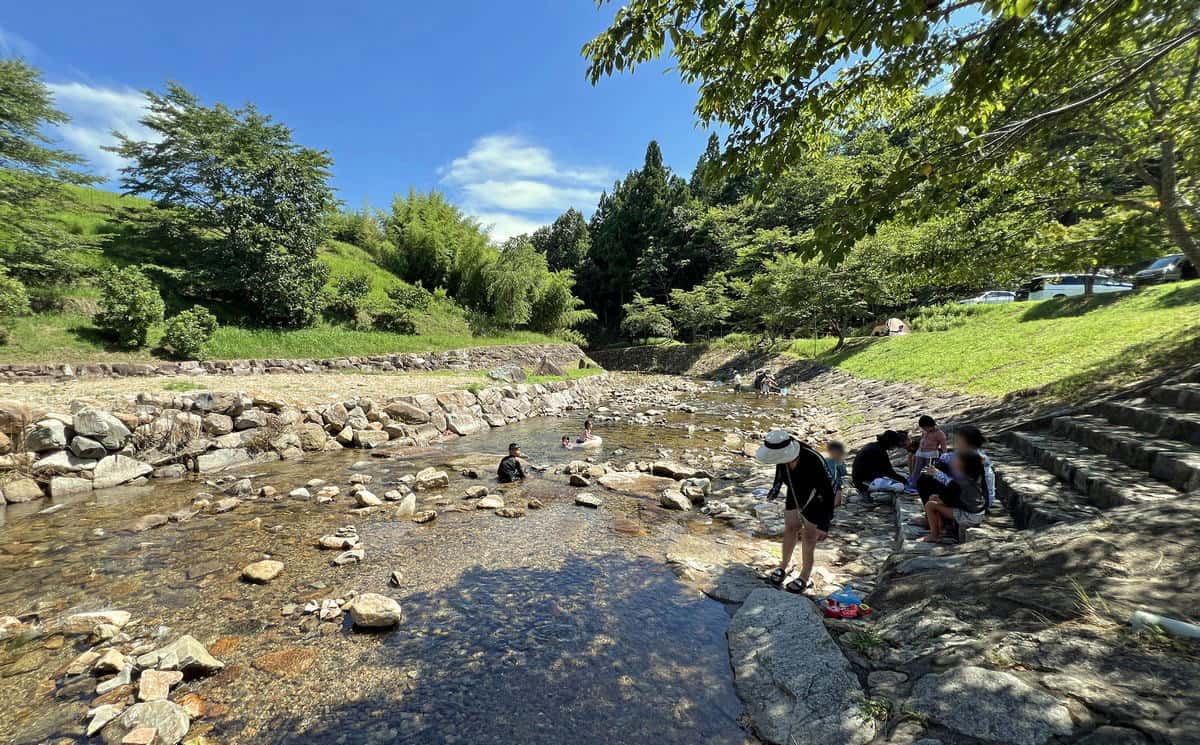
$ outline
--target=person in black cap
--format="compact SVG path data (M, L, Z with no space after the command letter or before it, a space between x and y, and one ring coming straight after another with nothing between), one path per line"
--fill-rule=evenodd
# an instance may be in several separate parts
M528 475L522 460L523 455L519 443L510 443L508 447L508 455L500 461L497 472L499 483L509 483L525 479Z

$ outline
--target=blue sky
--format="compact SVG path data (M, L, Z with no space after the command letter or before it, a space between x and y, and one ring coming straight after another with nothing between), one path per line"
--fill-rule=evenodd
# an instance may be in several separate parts
M207 102L251 103L292 127L299 143L329 150L334 159L334 185L348 206L386 206L394 193L437 188L492 229L497 240L547 222L571 205L590 214L600 191L640 163L648 140L658 139L668 164L687 177L708 135L694 125L694 93L661 63L590 86L579 47L606 26L616 7L597 8L592 0L452 0L448 2L254 2L157 3L12 2L0 18L0 53L20 55L44 72L60 107L74 118L59 134L64 144L88 157L99 174L111 177L120 162L100 150L112 128L136 132L142 91L176 79Z

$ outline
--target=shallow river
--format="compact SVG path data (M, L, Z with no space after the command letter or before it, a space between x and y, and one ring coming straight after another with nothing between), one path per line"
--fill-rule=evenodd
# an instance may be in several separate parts
M345 493L352 473L371 474L371 491L428 465L445 465L452 485L440 494L456 505L467 486L495 482L494 466L509 441L521 441L531 462L555 465L591 454L597 462L655 459L658 449L718 448L722 435L704 428L761 419L762 427L783 417L781 403L706 393L697 404L709 415L670 414L672 426L597 425L605 443L602 452L562 451L557 437L579 429L581 418L532 420L395 459L369 458L361 451L344 451L237 473L286 492L316 477L342 487L343 495L330 505L291 499L246 502L228 514L207 515L136 534L126 529L138 516L186 507L198 492L218 490L195 481L108 490L49 514L10 511L0 529L0 613L54 618L69 609L120 608L133 613L130 636L167 641L184 632L202 640L227 666L222 672L182 684L171 697L193 690L203 698L207 711L193 722L191 739L213 743L613 743L751 743L732 684L726 641L729 610L678 580L664 559L670 543L691 532L720 540L722 531L698 514L667 513L650 502L593 487L605 504L597 510L575 506L565 477L549 471L503 494L511 506L536 497L546 505L520 519L505 519L484 511L444 512L428 526L393 518L391 505L363 515ZM63 683L59 670L87 646L77 637L52 636L0 647L0 743L80 742L94 679ZM286 605L343 596L349 591L383 593L399 600L407 616L400 629L378 635L353 631L348 621L320 623L315 615L282 615ZM362 565L331 567L333 553L315 548L316 538L349 523L357 527L367 554ZM266 555L285 562L284 574L266 586L240 582L239 568ZM478 467L482 481L459 476L464 467ZM403 574L401 587L388 586L393 569Z

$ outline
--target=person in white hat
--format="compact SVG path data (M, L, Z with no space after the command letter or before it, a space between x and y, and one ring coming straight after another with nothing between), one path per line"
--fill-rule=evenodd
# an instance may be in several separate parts
M769 576L771 582L781 586L787 578L792 555L798 541L801 545L801 564L799 576L783 586L789 592L802 593L813 587L810 578L813 567L815 545L828 535L834 511L834 491L823 456L814 449L796 439L785 430L776 430L769 433L754 456L762 463L776 465L775 480L766 498L775 499L786 485L785 518L781 563Z

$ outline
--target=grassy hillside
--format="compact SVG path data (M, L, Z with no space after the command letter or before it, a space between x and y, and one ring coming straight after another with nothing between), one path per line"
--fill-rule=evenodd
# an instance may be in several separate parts
M1102 386L1117 385L1150 375L1168 366L1200 361L1200 280L1148 288L1129 294L1113 294L981 307L949 329L887 338L854 338L842 351L832 352L832 339L793 341L785 353L800 357L812 357L860 376L881 380L918 382L940 388L996 396L1037 387L1052 395L1071 397Z
M415 317L417 335L402 335L377 331L359 331L328 324L292 332L221 326L210 347L210 356L216 359L322 357L440 350L494 344L545 343L555 340L536 333L520 332L485 337L473 336L464 310L449 299L436 294L428 310ZM144 360L153 357L162 328L152 330L148 351L128 352L112 348L90 321L99 303L99 291L85 282L40 300L45 312L17 319L9 343L0 347L0 362L71 362ZM122 231L121 211L149 209L149 201L94 189L70 187L77 200L77 206L56 216L73 233L97 240L98 249L81 252L77 258L92 271L125 264L170 264L169 246L148 245ZM387 303L387 290L404 282L374 261L371 255L357 246L332 240L322 247L320 258L330 269L329 283L349 274L366 274L371 281L370 304ZM169 307L192 304L190 300L173 297L163 291Z

